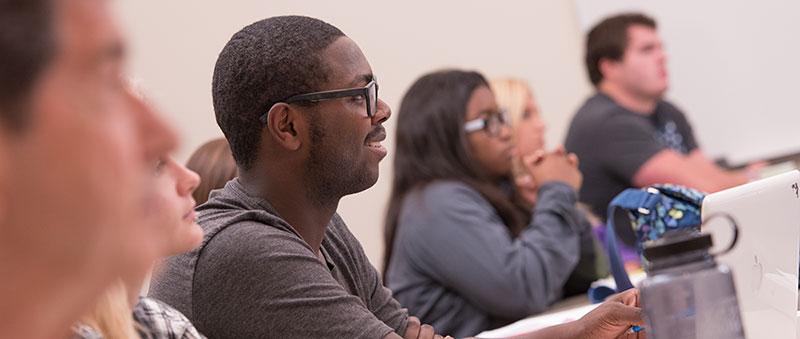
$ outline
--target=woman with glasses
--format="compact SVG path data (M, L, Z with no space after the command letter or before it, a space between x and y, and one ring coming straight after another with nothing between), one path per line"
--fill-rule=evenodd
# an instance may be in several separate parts
M522 158L527 155L535 154L546 149L544 134L546 127L533 93L526 81L518 78L496 78L490 80L490 86L500 108L508 113L508 120L512 133L512 139L516 149L516 154L512 162L512 175L515 189L524 202L531 208L535 206L539 185L522 165ZM564 295L569 296L584 293L588 290L592 282L608 275L608 265L605 259L604 251L601 245L605 229L603 222L591 212L588 206L578 202L578 207L581 212L589 221L590 227L586 227L581 235L581 260L564 286ZM628 248L624 248L623 256L638 263L638 256ZM600 242L595 240L595 235L599 237ZM588 231L593 228L593 232Z
M537 201L534 208L516 193L511 178L511 162L516 152L506 114L499 109L488 83L480 73L454 70L447 70L428 74L415 81L404 97L398 113L393 185L385 226L385 281L398 300L424 322L433 325L438 331L460 337L473 335L543 311L562 296L562 289L581 258L581 235L586 233L588 223L576 207L576 193L582 181L575 156L559 150L546 154L540 151L525 158L521 167L538 183Z

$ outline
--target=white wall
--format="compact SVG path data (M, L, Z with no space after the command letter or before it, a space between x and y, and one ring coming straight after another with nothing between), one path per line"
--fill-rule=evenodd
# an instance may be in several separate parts
M360 45L381 82L381 97L396 110L401 97L412 81L425 72L444 67L462 67L482 70L487 76L516 75L529 80L536 91L548 128L547 140L552 145L561 141L570 116L590 91L581 63L581 39L572 2L560 0L495 2L435 1L372 2L348 0L333 1L245 0L232 1L144 0L121 0L117 4L132 41L132 71L150 95L182 133L184 143L177 157L184 160L192 150L207 139L221 135L214 121L210 92L212 70L218 53L231 35L244 26L265 17L287 14L301 14L321 18L340 28ZM380 265L382 253L382 220L389 189L391 156L381 163L381 177L373 188L343 200L339 210L363 245L373 264ZM387 123L389 152L393 147L394 121Z
M800 1L792 0L731 1L725 0L694 1L690 0L655 1L619 0L575 0L581 29L587 29L608 14L626 10L643 10L656 18L669 56L668 67L671 78L671 90L667 95L686 111L703 148L711 155L725 155L735 163L800 150L800 139L796 130L800 123L800 110L797 103L800 75L800 45L798 38L800 31Z

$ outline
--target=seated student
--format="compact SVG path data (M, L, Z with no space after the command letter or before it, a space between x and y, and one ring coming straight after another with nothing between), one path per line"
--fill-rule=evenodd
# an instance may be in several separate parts
M391 115L389 107L377 97L377 83L370 66L358 46L335 27L316 19L296 15L263 19L236 33L220 54L214 73L213 96L217 120L229 143L241 175L211 195L208 202L198 208L199 222L206 234L199 249L170 259L151 287L151 294L181 310L206 336L217 338L440 338L429 325L423 325L403 309L382 284L378 273L370 264L362 248L335 211L341 197L370 188L378 179L378 163L387 153L381 143L386 134L382 125ZM581 322L555 331L575 334L570 330L587 329L601 333L624 332L631 323L641 322L639 310L630 296L609 303Z
M157 191L155 201L158 207L153 214L158 218L162 233L159 257L164 258L184 253L199 246L203 238L203 232L196 220L195 203L192 195L200 183L199 175L169 157L164 156L158 161L155 168ZM135 301L133 316L142 338L190 339L203 337L183 314L165 303L151 298L138 296L145 281L145 275L127 277L126 282L131 299ZM160 266L155 265L154 275L160 274Z
M533 94L526 81L518 78L496 78L490 80L490 86L496 98L498 107L508 114L508 122L512 131L512 141L516 149L516 154L512 161L512 175L517 193L530 208L534 207L539 187L522 165L522 157L540 152L545 149L544 131L546 127ZM586 218L590 226L581 229L594 231L581 233L581 259L564 287L564 295L569 296L586 292L593 281L608 275L608 266L605 260L603 247L593 239L592 233L596 234L604 225L590 210L585 204L577 203L578 209Z
M498 107L508 115L508 123L512 130L512 142L515 146L516 153L512 163L512 170L516 180L525 181L520 183L534 188L527 199L535 203L536 186L521 163L521 156L534 154L545 149L545 133L546 127L531 89L524 80L516 78L494 78L489 81L491 89L496 99Z
M472 335L540 312L562 297L563 287L581 257L581 234L586 234L589 248L593 250L590 225L576 208L576 192L582 181L575 156L556 152L541 157L536 164L527 163L523 169L539 183L539 195L534 208L519 206L510 183L511 161L515 153L512 142L512 132L498 106L486 80L476 72L445 70L424 75L414 83L403 98L397 120L397 138L393 185L386 220L386 281L398 300L414 314L437 328L460 337Z
M190 157L186 164L187 168L195 172L200 176L201 180L198 188L194 191L193 196L197 204L200 205L206 202L211 191L222 188L229 181L238 175L238 171L229 146L227 142L224 138L218 138L209 141L200 146Z
M215 338L391 338L419 332L419 322L410 322L406 311L391 297L357 241L335 211L341 197L364 190L374 184L378 175L378 163L387 154L380 142L386 137L382 124L391 114L385 103L377 99L377 85L370 66L356 44L335 27L316 19L298 16L284 16L262 20L246 27L234 35L220 54L214 73L213 96L217 120L228 141L241 175L210 196L208 203L198 208L199 221L206 237L198 250L167 260L163 273L155 277L150 294L174 306L188 316L202 333ZM422 337L434 338L428 326ZM305 94L330 90L338 91L319 94Z
M157 300L150 298L140 298L139 294L148 272L144 271L124 278L107 291L95 308L82 322L77 328L79 338L94 338L99 335L105 338L144 338L185 339L202 337L187 319L180 312ZM157 162L152 169L156 176L154 201L157 205L157 209L153 210L153 215L160 223L159 254L163 257L180 254L197 247L202 240L202 230L196 222L192 194L199 182L198 175L167 156Z
M159 155L170 151L177 145L174 133L127 89L124 74L125 54L124 42L109 11L110 2L94 0L49 1L45 0L0 0L0 162L0 310L0 335L4 338L62 338L69 335L71 326L88 311L115 278L133 268L146 266L155 256L153 221L149 219L152 197L152 165Z
M637 12L609 17L592 28L586 39L586 65L590 79L597 92L584 103L572 120L565 142L566 148L581 158L580 168L586 179L580 193L581 200L590 205L595 213L605 219L607 206L611 199L626 188L647 186L658 183L674 183L712 192L745 183L760 165L755 165L747 171L729 171L721 168L705 156L697 143L691 126L681 110L664 99L668 84L665 53L653 19Z

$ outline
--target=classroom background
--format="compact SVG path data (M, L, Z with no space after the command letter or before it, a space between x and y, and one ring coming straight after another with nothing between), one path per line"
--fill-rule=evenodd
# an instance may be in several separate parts
M534 1L435 1L371 2L348 0L331 1L241 0L227 2L176 0L121 0L116 3L132 44L131 73L178 129L184 141L176 158L181 162L201 143L222 135L215 123L211 98L211 77L216 57L228 38L245 24L274 15L299 14L320 18L337 26L359 44L380 80L380 96L397 112L400 99L414 79L432 69L453 67L479 70L488 76L518 76L530 82L548 128L545 136L549 147L562 143L572 114L593 91L584 70L583 49L585 30L605 15L625 10L642 11L656 18L668 55L670 89L666 96L685 111L704 150L713 158L725 158L731 165L800 151L797 129L800 119L796 101L800 76L800 46L797 42L800 22L792 19L800 10L800 2L791 0L727 1L538 0ZM373 265L381 266L383 218L389 191L394 134L394 119L387 122L389 156L381 163L381 177L375 187L343 199L338 210L363 245Z

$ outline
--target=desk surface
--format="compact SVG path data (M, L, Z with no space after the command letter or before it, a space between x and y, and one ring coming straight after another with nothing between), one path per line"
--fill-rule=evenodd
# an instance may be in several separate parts
M589 305L590 303L588 296L584 293L579 295L573 296L562 300L555 303L545 312L539 315L545 315L555 313L566 310L575 308L577 307Z

